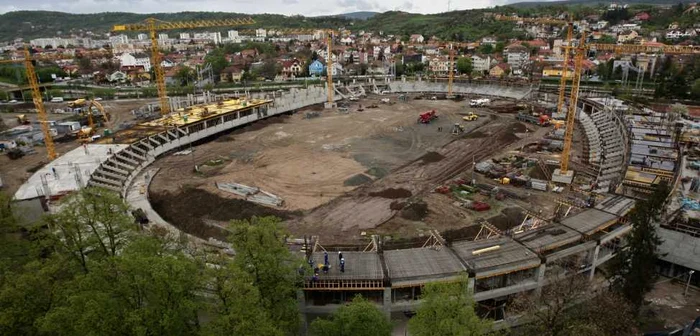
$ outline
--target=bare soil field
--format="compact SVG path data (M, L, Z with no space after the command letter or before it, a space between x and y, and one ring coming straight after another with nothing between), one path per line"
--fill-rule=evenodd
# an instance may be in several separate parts
M212 141L195 146L194 155L166 156L153 164L161 169L151 185L151 195L157 210L170 222L181 227L222 226L227 220L245 218L244 210L239 209L239 197L216 188L216 182L234 182L256 187L279 196L286 201L280 209L257 208L247 215L278 215L286 219L290 231L296 235L320 235L325 242L348 242L362 239L360 232L389 232L409 236L433 228L444 230L458 228L473 224L474 216L445 196L429 193L438 185L471 167L473 160L481 160L517 144L528 129L509 115L499 116L479 110L482 117L476 122L463 122L461 116L469 110L464 102L459 103L445 100L412 100L391 105L379 104L378 99L366 99L350 106L350 114L342 114L332 110L322 110L319 117L307 119L306 112L320 110L314 106L291 116L277 116L217 137ZM428 125L416 123L419 113L436 109L439 119ZM208 209L211 202L228 209L229 215L223 216L194 208ZM451 135L454 123L465 125L466 133L459 135ZM505 205L477 215L489 217L498 216ZM364 106L378 103L378 107L357 112L357 103ZM198 198L186 196L193 188L197 189ZM199 172L193 172L193 162L199 166ZM178 208L191 210L172 211L165 208Z

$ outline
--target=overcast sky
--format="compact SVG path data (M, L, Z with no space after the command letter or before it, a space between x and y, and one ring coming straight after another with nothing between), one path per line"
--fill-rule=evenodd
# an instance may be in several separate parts
M143 13L166 12L195 11L216 11L246 13L273 13L289 15L298 14L308 16L338 14L359 11L382 11L397 10L420 13L434 13L447 11L449 0L299 0L0 0L0 13L18 10L46 10L76 13L91 13L113 11ZM451 0L450 9L455 10L460 9L483 8L506 3L519 2L519 0Z

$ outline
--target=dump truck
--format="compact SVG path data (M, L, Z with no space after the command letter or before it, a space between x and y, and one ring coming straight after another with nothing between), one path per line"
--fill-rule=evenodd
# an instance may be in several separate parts
M535 124L541 126L549 126L550 124L550 120L549 116L543 114L539 115L532 115L527 113L519 112L516 117L516 119L521 121Z
M438 117L435 110L431 110L420 114L420 115L417 121L419 123L428 124L432 122L434 120L438 118Z
M465 121L474 121L478 120L478 115L470 111L467 115L462 118Z

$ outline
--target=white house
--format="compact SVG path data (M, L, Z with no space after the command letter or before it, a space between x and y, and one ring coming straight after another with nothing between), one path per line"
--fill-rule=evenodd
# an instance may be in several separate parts
M493 46L495 46L497 43L497 39L493 37L483 37L481 41L482 44L489 44Z
M491 68L492 60L490 56L488 55L472 55L471 57L472 61L473 71L480 72L489 71Z
M109 82L123 82L126 80L127 76L124 72L118 71L116 71L106 77Z
M151 63L150 59L147 55L143 54L136 54L132 55L129 53L124 53L118 57L122 67L128 67L143 66L145 71L150 71Z
M508 63L513 70L522 68L529 60L530 53L528 48L526 48L520 45L510 46L506 54L507 55Z
M423 43L424 41L424 37L420 34L414 34L410 36L409 41L412 43Z
M266 30L262 28L255 29L256 37L260 38L264 38L267 37L267 32Z

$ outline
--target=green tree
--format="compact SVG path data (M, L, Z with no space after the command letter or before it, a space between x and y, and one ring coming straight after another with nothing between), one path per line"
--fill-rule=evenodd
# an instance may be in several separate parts
M479 52L485 54L491 54L494 50L493 46L490 44L481 44L479 47Z
M259 74L267 79L274 79L278 73L281 69L281 67L274 59L270 58L266 60L265 60L260 70Z
M392 325L383 312L373 303L358 295L348 304L343 306L336 311L329 320L318 318L311 323L310 330L311 335L316 336L387 336L391 335Z
M617 42L616 38L610 35L605 34L595 43L608 44L617 44Z
M129 231L134 225L132 217L128 215L128 205L114 192L99 188L83 188L80 192L71 195L63 201L63 206L60 212L46 217L46 222L51 230L56 230L57 234L50 234L46 236L52 238L56 247L62 250L65 255L72 256L81 266L85 273L89 271L88 259L95 259L116 256L123 245L128 239Z
M637 309L643 304L644 295L652 289L657 275L655 267L659 254L658 247L661 243L655 227L661 216L669 189L668 185L664 183L659 185L648 199L637 202L634 209L630 212L629 216L632 227L630 234L625 238L628 248L620 251L614 260L611 268L616 271L612 284L612 288L623 296Z
M700 78L696 78L694 82L691 91L692 95L692 99L696 100L700 100Z
M292 255L284 242L285 234L281 226L281 219L274 217L254 217L249 220L233 221L231 225L231 241L236 254L234 262L238 267L250 275L253 285L259 290L261 298L261 305L280 329L287 333L297 333L300 323L300 317L297 304L296 293L302 279L297 270L298 265L306 265L302 260Z
M194 80L195 75L195 71L191 68L186 66L182 66L175 74L175 79L179 84L180 86L184 86L188 84L190 80Z
M41 331L53 335L135 335L193 335L199 330L197 312L202 302L196 295L200 289L201 267L192 259L187 257L181 250L174 248L160 239L150 236L140 236L131 240L118 256L113 256L105 260L94 262L89 273L76 276L64 289L64 300L51 309L38 323Z
M267 311L262 307L260 294L256 287L252 285L252 278L227 259L223 258L218 258L209 262L218 266L206 269L207 288L211 289L214 297L214 302L209 308L213 317L212 321L203 328L203 335L284 335L271 319Z
M479 319L475 311L475 304L468 292L466 275L460 281L452 283L429 283L425 285L421 297L423 301L417 310L416 314L409 322L408 327L411 335L420 336L430 336L434 335L449 336L473 336L485 334L491 327L491 321Z
M554 271L548 277L547 281L548 285L543 287L539 295L524 293L515 299L511 306L513 310L522 312L524 317L529 323L517 329L521 334L527 336L572 336L583 335L628 336L637 335L636 322L631 305L623 298L613 293L602 293L594 297L590 289L591 283L585 275L566 276L575 270L575 263L560 263L547 266ZM608 313L615 310L613 315Z
M503 52L505 47L505 43L501 41L499 43L498 41L495 47L494 52L498 53L502 53Z
M223 69L225 69L229 64L225 56L223 49L218 48L209 54L205 57L205 62L210 63L212 67L213 74L219 75Z
M470 57L460 57L457 61L456 67L458 72L461 74L471 74L471 73L473 69L472 62Z

